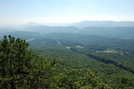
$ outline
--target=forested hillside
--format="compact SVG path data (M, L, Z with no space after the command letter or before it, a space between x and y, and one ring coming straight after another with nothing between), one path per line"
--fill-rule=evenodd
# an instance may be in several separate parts
M86 44L90 44L103 45L107 45L113 47L119 47L126 48L124 47L131 49L133 49L134 45L133 47L134 41L134 39L124 39L110 38L101 36L93 35L86 35L78 34L64 33L60 34L62 33L49 33L51 34L47 34L45 35L49 38L56 39L68 40L81 43Z
M59 46L58 50L56 45L56 47L49 47L45 46L47 50L46 51L42 45L41 49L40 46L34 46L32 48L34 47L34 51L32 53L29 49L28 51L27 48L29 45L25 40L22 40L19 38L16 39L10 35L9 35L7 39L7 36L4 36L4 38L0 43L0 88L5 89L52 89L85 89L92 88L100 89L102 88L111 89L108 85L100 81L99 82L99 77L95 74L88 68L81 67L83 68L81 69L78 67L76 67L69 62L67 64L69 63L73 66L65 65L64 63L66 62L60 57L62 59L60 60L57 59L57 65L55 59L54 60L52 59L51 60L48 58L57 58L56 56L61 56L58 54L62 53L66 55L63 56L64 59L64 56L67 56L66 53L72 53L65 50L67 49L64 50L64 48ZM76 55L77 57L77 54L72 52L74 55L70 54L70 58ZM32 54L35 53L36 53L40 56L38 58L38 56L34 54ZM65 60L67 61L66 57ZM51 51L54 50L56 51ZM62 51L57 51L60 50Z
M130 51L126 48L122 49L122 47L114 47L106 45L86 45L78 43L75 44L71 42L69 43L73 45L68 45L69 41L64 42L64 44L62 44L62 42L56 46L52 45L45 44L39 47L40 46L35 46L33 45L29 48L34 48L34 51L38 53L43 57L45 57L49 58L49 57L58 59L57 60L59 70L66 69L87 69L85 70L89 69L95 73L99 78L101 82L107 84L114 89L121 89L119 88L126 89L133 88L134 77L133 72L134 74L133 62L134 64L133 57L133 51ZM77 75L73 76L76 77L76 76ZM46 41L45 39L44 42Z
M60 26L59 32L45 33L41 32L17 31L5 33L1 33L0 38L1 39L0 44L0 88L5 89L63 89L133 89L134 85L134 55L134 38L132 40L133 28L121 28L124 29L128 29L128 31L122 30L123 32L117 31L118 27L114 28L107 28L108 32L105 32L113 35L115 31L115 34L119 37L108 37L100 35L86 34L90 32L89 28L94 29L91 33L97 32L100 28L100 34L105 34L104 29L106 28L100 27L101 28L96 27L82 28L85 29L85 33L82 32L82 30L76 31L79 28L70 27L66 27L66 31L61 31L65 29ZM119 39L125 37L124 32L128 35L127 31L130 32L131 39ZM68 30L71 32L66 33L68 28L74 30ZM122 34L122 37L117 35L118 34ZM12 34L8 36L4 36L4 35Z

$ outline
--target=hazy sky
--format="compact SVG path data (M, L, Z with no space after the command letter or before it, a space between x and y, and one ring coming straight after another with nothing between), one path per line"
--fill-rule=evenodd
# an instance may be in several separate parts
M59 22L57 23L64 22L76 22L84 20L105 20L124 21L134 21L134 0L0 0L0 24L10 23L13 24L18 24L32 22L44 23L48 23Z

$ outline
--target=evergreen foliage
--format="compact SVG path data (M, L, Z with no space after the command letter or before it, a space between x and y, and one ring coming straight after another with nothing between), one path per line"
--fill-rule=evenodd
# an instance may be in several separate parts
M32 54L31 50L27 50L27 48L29 45L25 40L21 40L20 38L15 39L13 36L12 38L10 34L8 37L8 39L5 35L0 45L0 88L3 89L35 89L42 88L42 89L46 88L50 88L50 83L52 79L50 79L53 75L53 70L51 69L52 67L55 63L55 61L54 61L50 64L49 64L44 60L39 58L37 55L33 54Z

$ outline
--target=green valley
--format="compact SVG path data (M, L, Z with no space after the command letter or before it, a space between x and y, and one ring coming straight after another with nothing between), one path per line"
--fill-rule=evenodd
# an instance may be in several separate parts
M1 62L0 71L1 71L0 78L0 87L4 89L3 86L6 89L25 89L23 88L32 89L88 89L133 89L134 85L134 55L134 39L126 39L110 38L101 36L93 35L87 35L71 33L50 33L44 34L46 33L27 32L23 32L18 34L14 33L15 37L21 37L16 39L13 37L9 36L9 38L5 36L0 42L0 64ZM25 40L21 40L21 38Z

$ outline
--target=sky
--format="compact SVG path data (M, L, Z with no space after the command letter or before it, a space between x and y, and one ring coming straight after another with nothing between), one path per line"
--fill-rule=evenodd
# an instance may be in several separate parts
M83 20L98 21L108 20L119 21L134 21L134 0L0 0L0 24L22 24L30 22L45 23L69 23L78 22Z

